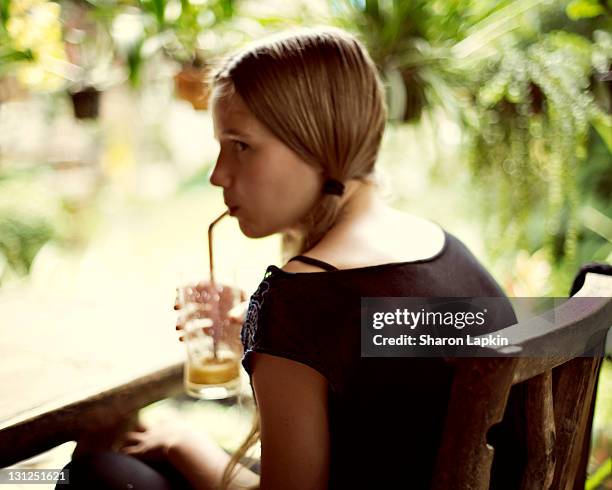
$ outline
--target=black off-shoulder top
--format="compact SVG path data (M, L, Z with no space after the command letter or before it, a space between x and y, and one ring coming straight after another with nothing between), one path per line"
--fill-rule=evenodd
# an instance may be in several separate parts
M427 489L432 475L437 449L441 439L452 380L452 368L440 358L362 358L360 347L360 315L361 297L506 297L498 283L458 238L445 230L445 246L434 256L424 260L390 263L342 270L310 257L299 256L292 258L324 268L322 272L290 273L270 264L256 291L251 297L241 336L244 347L243 365L248 374L252 374L250 362L253 352L267 353L302 363L321 373L329 383L329 421L331 452L329 489ZM517 479L525 459L521 412L523 394L520 387L514 387L508 410L497 434L500 447L496 451L491 489L519 488ZM507 322L495 326L500 329L517 322L509 300Z

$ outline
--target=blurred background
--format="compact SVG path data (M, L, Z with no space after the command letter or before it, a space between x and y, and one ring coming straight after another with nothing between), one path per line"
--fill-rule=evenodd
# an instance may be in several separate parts
M0 342L24 328L23 311L35 309L51 330L64 321L61 315L44 316L58 303L77 306L87 300L138 316L143 308L160 313L167 324L169 342L176 342L171 311L176 285L207 276L206 226L224 209L221 193L207 182L219 148L213 137L204 81L216 59L254 39L295 26L337 25L356 34L367 46L385 81L390 118L379 161L388 196L395 206L436 221L465 242L511 296L567 296L574 275L584 262L612 262L612 0L332 0L57 0L0 0L0 319ZM243 238L233 220L225 220L218 226L215 266L221 281L237 284L252 294L268 264L280 264L280 237L252 240ZM588 488L612 488L612 362L604 361L598 394ZM207 406L235 432L245 431L217 406Z

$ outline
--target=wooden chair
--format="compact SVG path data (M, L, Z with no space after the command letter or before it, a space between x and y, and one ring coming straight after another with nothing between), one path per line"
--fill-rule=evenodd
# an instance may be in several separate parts
M605 347L606 335L612 324L612 276L587 273L584 285L577 294L555 309L555 326L540 316L496 332L507 337L526 354L540 352L553 344L561 354L545 357L517 357L514 353L505 357L450 360L456 367L443 439L439 451L432 488L438 490L484 490L489 488L494 449L489 443L492 428L502 420L512 387L524 382L527 453L527 463L522 477L521 490L550 489L584 489L596 386Z

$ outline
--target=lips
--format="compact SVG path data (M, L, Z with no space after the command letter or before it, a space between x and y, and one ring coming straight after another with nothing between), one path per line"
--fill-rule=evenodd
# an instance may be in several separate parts
M233 214L239 207L239 206L231 202L233 201L227 197L229 196L224 195L223 197L224 202L228 209L230 215L234 215Z

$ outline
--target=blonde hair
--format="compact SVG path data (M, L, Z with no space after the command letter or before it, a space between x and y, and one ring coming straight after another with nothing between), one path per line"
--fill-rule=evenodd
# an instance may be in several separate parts
M238 93L254 116L278 138L306 162L323 171L324 176L346 183L349 179L370 180L372 175L386 121L383 87L374 64L364 47L356 38L339 29L326 28L322 29L304 29L261 41L227 59L212 75L212 85L217 95L228 96L234 91ZM338 196L322 193L319 201L303 219L301 223L305 233L301 236L284 235L284 249L295 243L294 252L303 253L317 244L336 221L338 210Z
M374 168L385 126L386 112L383 87L375 65L364 47L356 38L344 31L333 28L296 30L263 40L226 59L213 74L211 79L214 97L225 97L237 92L255 117L308 164L322 170L324 178L332 178L344 183L352 179L374 183ZM298 236L287 233L283 236L284 255L306 252L319 242L334 224L339 214L338 196L322 193L319 200L301 221L303 233ZM237 463L257 440L259 435L259 420L256 412L255 423L246 441L234 455L224 473L221 488L227 488Z

